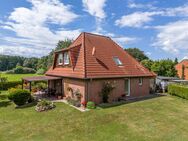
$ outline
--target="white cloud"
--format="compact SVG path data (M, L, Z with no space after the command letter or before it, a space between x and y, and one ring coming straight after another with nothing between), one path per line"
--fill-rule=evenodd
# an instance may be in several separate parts
M121 37L116 36L112 38L114 39L112 40L114 40L120 44L121 45L126 45L136 41L138 39L134 37L130 37L120 36Z
M183 20L179 21L173 22L163 26L158 26L157 29L159 33L157 35L155 43L153 43L153 46L158 47L162 49L167 52L174 54L174 55L187 53L188 51L188 20Z
M149 22L153 20L152 16L161 14L161 12L137 12L127 15L122 16L121 18L115 21L115 23L117 26L124 27L140 27L144 25L144 24Z
M144 25L154 20L154 16L165 16L172 17L177 16L184 17L188 17L188 5L183 5L183 6L171 8L159 9L159 8L153 11L143 12L135 12L131 14L125 15L124 15L115 21L115 25L122 27L135 27L137 28L142 27L147 28L150 26L146 26ZM143 4L139 5L134 3L130 3L132 4L128 6L131 7L140 7L140 8L145 5L141 5Z
M106 12L105 14L104 8L106 4L105 5L106 1L107 0L82 0L83 5L85 9L85 11L86 11L91 15L95 17L100 19L104 19L106 16Z
M129 1L128 4L127 8L128 7L129 8L142 9L149 9L147 8L152 9L156 9L155 5L154 7L153 4L149 3L146 4L136 3L133 1Z
M50 26L52 24L57 24L60 26L67 24L75 20L79 16L73 12L70 5L65 5L58 0L27 0L32 4L32 8L26 8L22 7L14 9L8 18L8 22L1 23L1 27L7 30L10 30L16 33L16 37L2 37L1 40L5 41L8 45L0 45L0 48L3 48L5 54L9 54L13 53L17 54L21 54L27 56L33 55L40 56L46 55L52 48L54 48L58 40L63 40L67 38L72 39L79 35L81 29L71 30L61 28L57 29L51 29ZM23 54L24 46L26 50L24 54Z

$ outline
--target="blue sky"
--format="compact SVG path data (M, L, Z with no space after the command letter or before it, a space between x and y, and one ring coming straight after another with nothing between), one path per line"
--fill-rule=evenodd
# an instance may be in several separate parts
M184 58L188 58L188 0L118 0L6 0L2 0L0 3L0 54L13 55L19 55L29 57L40 57L48 54L55 46L58 40L63 40L67 38L74 39L83 31L105 35L110 37L120 45L125 48L132 47L136 47L141 49L152 59L161 59L169 58L173 59L176 57L180 60Z

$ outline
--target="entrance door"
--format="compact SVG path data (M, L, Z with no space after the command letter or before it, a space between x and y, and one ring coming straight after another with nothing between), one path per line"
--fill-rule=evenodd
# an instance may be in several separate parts
M125 79L125 87L124 85L125 89L125 92L126 96L130 96L130 79Z

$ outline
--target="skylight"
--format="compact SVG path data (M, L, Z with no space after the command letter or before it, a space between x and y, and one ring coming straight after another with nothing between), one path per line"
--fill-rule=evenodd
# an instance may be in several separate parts
M122 65L122 63L118 57L113 57L113 59L117 66L118 65Z

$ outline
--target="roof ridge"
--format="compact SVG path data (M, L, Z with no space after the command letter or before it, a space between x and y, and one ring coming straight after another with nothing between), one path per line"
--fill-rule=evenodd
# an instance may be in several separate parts
M99 34L87 32L83 32L83 33L92 35L97 36L108 38L109 38L111 37Z

